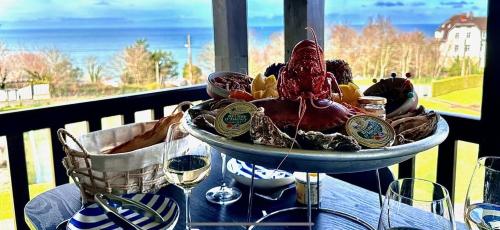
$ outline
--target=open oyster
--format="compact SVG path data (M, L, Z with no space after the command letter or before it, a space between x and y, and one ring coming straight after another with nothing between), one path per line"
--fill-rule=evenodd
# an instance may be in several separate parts
M427 112L421 107L415 112L411 112L405 115L399 116L393 119L387 120L394 129L396 133L396 140L395 145L403 144L413 142L424 138L432 134L436 130L438 121L439 119L439 115L433 111Z
M253 141L253 143L273 146L290 148L294 142L292 138L285 133L280 130L273 122L270 117L266 116L263 111L263 109L261 109L253 115L251 121L250 136ZM295 141L295 146L299 147L298 145Z
M297 139L303 148L312 149L328 150L343 151L357 151L361 149L361 147L353 137L348 136L338 133L328 134L324 134L320 132L311 131L307 132L300 130L297 135Z

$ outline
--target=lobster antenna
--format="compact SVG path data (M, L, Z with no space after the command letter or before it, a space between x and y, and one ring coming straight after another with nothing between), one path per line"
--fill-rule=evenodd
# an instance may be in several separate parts
M321 63L321 56L319 50L319 46L316 35L314 29L308 26L308 27L304 28L307 30L311 31L312 35L313 35L314 41L316 45L316 50L318 58L318 59L320 62L320 64L324 72L325 71L326 73L326 63L324 66L322 61Z

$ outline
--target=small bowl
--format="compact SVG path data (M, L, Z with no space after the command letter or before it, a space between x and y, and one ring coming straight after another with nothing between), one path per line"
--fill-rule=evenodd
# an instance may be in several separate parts
M219 87L214 84L214 79L220 77L230 75L234 75L244 77L248 77L248 75L236 72L223 71L220 71L212 73L208 76L207 88L207 91L208 95L217 100L217 99L221 99L228 98L229 96L229 91L223 88Z
M274 169L268 169L261 166L256 165L255 170L254 187L258 189L271 189L281 187L293 183L295 179L293 174L285 171L279 170L274 171ZM228 161L227 165L227 169L232 175L235 180L244 185L251 186L251 165L239 160L233 158ZM274 172L275 178L271 178L271 176Z

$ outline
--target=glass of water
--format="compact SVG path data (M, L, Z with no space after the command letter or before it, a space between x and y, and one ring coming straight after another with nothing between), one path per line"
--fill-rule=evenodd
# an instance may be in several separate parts
M500 157L484 157L479 159L470 182L465 203L465 220L470 229L475 230L500 230Z
M456 228L454 219L453 210L449 194L446 188L436 183L421 179L407 178L394 181L390 184L382 207L378 228L380 230L432 230L436 229L445 230L455 230Z

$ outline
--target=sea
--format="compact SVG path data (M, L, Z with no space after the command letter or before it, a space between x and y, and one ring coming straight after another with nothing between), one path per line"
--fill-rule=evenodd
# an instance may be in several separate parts
M213 28L198 28L194 27L184 28L77 28L45 29L41 28L31 29L2 29L0 26L0 42L7 46L8 52L29 51L34 51L48 49L56 49L67 55L75 66L85 69L85 59L90 56L94 56L103 64L108 63L125 48L133 44L137 39L146 39L149 44L150 50L162 50L172 52L175 60L179 63L178 72L182 69L183 64L187 62L188 56L188 52L186 47L187 35L189 34L191 38L191 46L194 65L199 61L198 57L204 46L208 44L213 44L214 37ZM269 42L269 37L274 33L278 33L283 32L283 26L262 26L258 27L248 27L249 36L255 36L251 39L257 42L256 46L263 46ZM427 36L432 37L439 25L433 24L403 24L394 26L398 29L406 32L415 31L421 31ZM358 31L362 29L363 25L352 25Z

